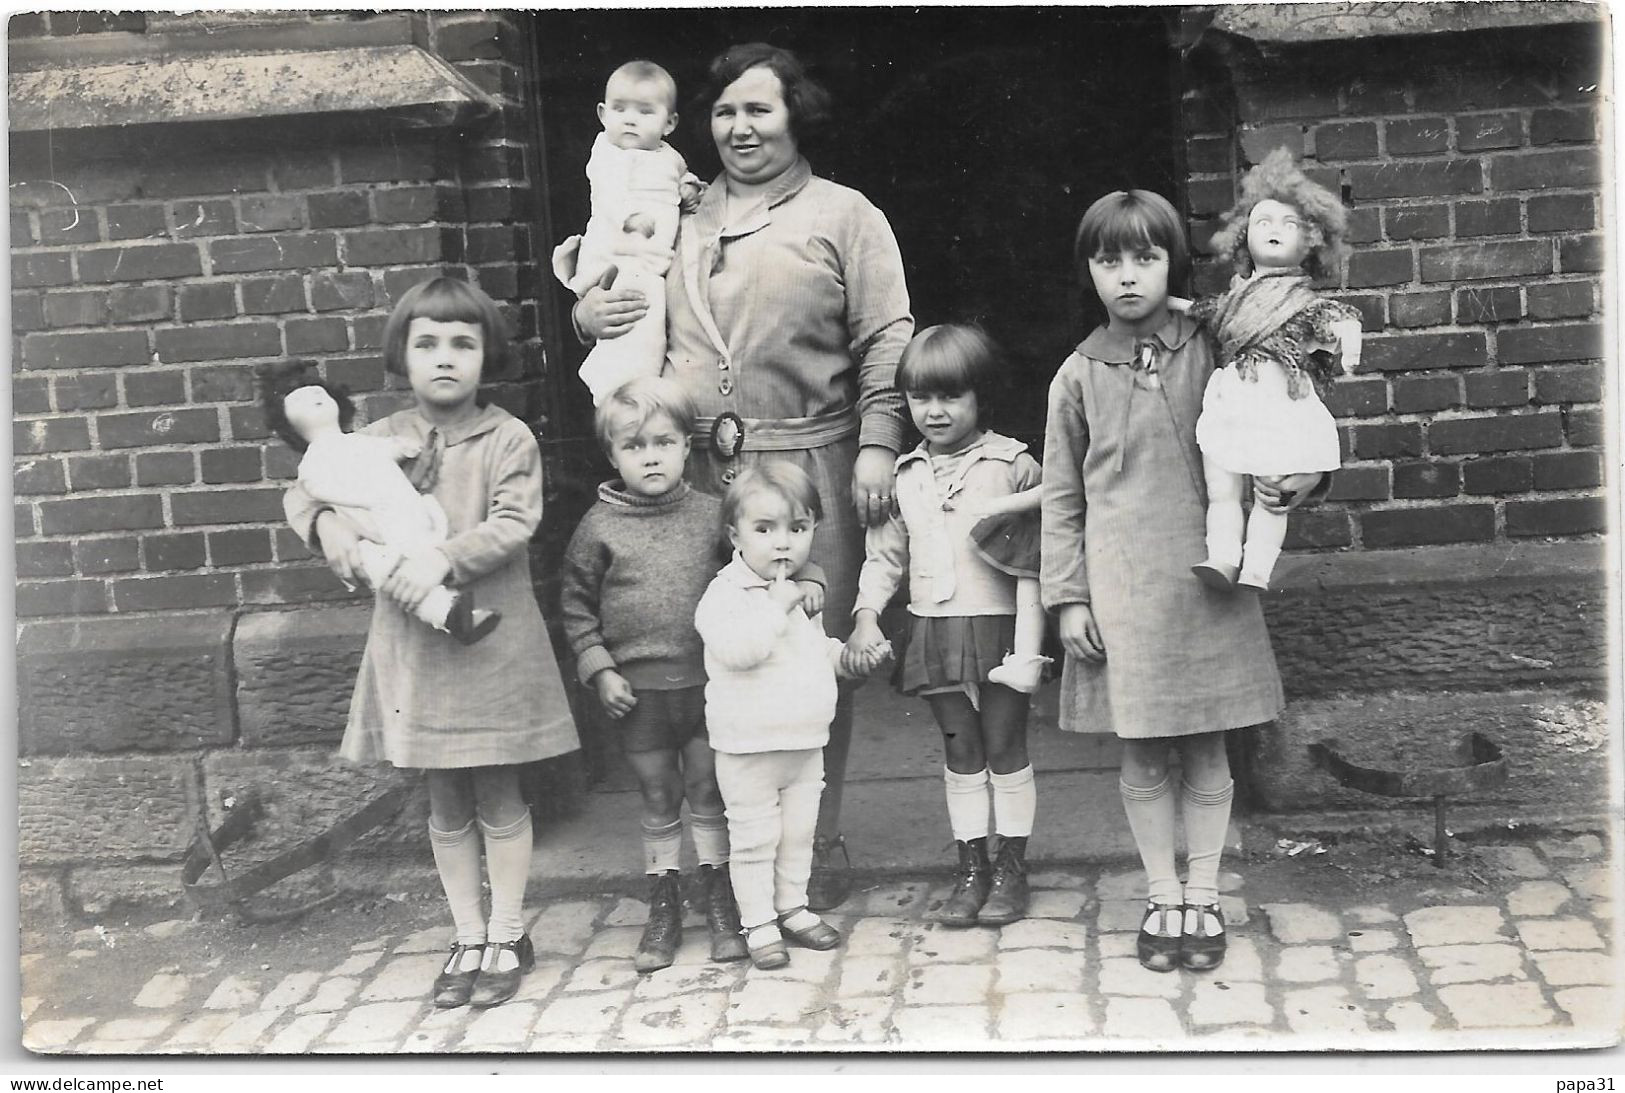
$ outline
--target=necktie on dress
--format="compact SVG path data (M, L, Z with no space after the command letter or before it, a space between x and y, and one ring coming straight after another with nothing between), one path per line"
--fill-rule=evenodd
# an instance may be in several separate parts
M425 439L422 450L409 469L408 477L415 489L421 494L430 494L437 483L444 452L444 439L438 428L432 428Z

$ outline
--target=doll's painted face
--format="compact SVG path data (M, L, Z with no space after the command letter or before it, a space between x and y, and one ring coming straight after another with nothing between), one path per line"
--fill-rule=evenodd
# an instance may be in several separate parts
M1265 199L1254 206L1249 215L1247 240L1249 251L1256 267L1269 269L1294 268L1301 266L1310 248L1311 241L1309 228L1295 208L1273 199Z
M767 580L786 578L801 569L809 557L816 522L810 513L792 504L791 500L773 489L756 489L742 498L735 521L727 529L730 542L739 552L743 561L755 574Z
M339 407L331 395L323 387L312 385L298 388L288 394L283 400L283 413L289 423L300 436L309 442L317 433L339 429Z

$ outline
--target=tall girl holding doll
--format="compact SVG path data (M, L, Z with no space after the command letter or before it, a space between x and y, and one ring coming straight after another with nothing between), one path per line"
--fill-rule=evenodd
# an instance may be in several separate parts
M863 657L885 647L877 619L907 574L913 625L902 667L901 688L926 698L944 737L947 811L959 858L955 887L938 920L952 926L1005 925L1024 917L1027 901L1025 853L1036 810L1035 779L1025 746L1029 695L1036 687L1045 658L1040 655L1045 623L1038 593L1037 487L1041 469L1022 443L985 429L980 416L1000 378L1000 353L990 337L974 326L940 325L916 335L901 357L896 381L923 442L897 459L898 515L869 531L848 649ZM988 856L990 789L998 851L996 864Z
M1217 875L1234 793L1225 745L1225 731L1271 720L1283 707L1283 692L1258 599L1215 590L1191 579L1191 566L1205 558L1205 476L1194 430L1213 363L1207 341L1188 317L1169 312L1169 287L1185 279L1189 252L1179 216L1165 199L1146 190L1111 193L1092 204L1079 225L1074 250L1084 291L1096 293L1109 318L1066 359L1050 386L1044 464L1041 586L1045 606L1057 612L1065 657L1059 723L1066 731L1113 732L1123 741L1120 793L1148 880L1148 904L1136 944L1139 961L1153 971L1214 969L1225 956L1224 922L1218 906ZM1319 474L1255 485L1258 502L1282 511L1307 497ZM1182 803L1188 874L1181 885L1175 862L1176 827ZM1179 752L1182 784L1172 784L1169 756Z
M446 963L431 987L435 1006L494 1005L511 998L535 957L520 914L532 852L531 817L520 792L519 765L576 749L576 731L533 592L526 549L542 515L542 466L536 439L521 421L479 398L479 384L499 368L507 353L506 325L492 300L477 288L443 276L404 293L384 327L386 368L408 380L416 405L365 427L364 432L422 446L407 470L420 491L432 494L448 516L447 540L408 552L380 587L339 754L347 760L426 770L430 804L429 837L457 934ZM361 573L356 538L344 523L295 484L283 499L290 524L347 582ZM412 612L429 593L447 581L503 612L502 625L475 646L415 622ZM489 919L482 905L481 852L492 892Z

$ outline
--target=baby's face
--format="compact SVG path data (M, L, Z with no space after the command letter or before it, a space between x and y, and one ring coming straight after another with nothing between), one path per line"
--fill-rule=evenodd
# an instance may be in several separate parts
M794 507L788 499L771 489L757 489L742 498L735 521L727 530L731 544L738 550L744 563L758 576L770 581L788 577L801 569L809 557L816 523L810 513Z
M666 88L658 81L634 79L619 75L611 78L606 87L605 99L598 107L598 117L608 138L617 148L652 150L658 148L662 141L674 129L677 118L668 99Z

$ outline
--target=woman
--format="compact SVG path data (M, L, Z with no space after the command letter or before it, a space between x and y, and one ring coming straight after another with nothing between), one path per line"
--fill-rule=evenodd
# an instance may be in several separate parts
M693 216L683 218L675 258L667 275L668 343L665 371L692 395L701 413L687 475L695 487L720 496L739 471L763 459L794 461L817 483L825 517L817 529L811 559L823 567L828 581L824 617L829 635L845 639L850 629L865 526L884 520L892 510L894 464L904 436L904 404L894 385L895 366L913 331L900 252L886 217L859 193L813 175L799 147L829 116L829 97L789 51L757 43L732 47L714 60L698 105L722 163L723 175L708 189ZM837 906L850 890L839 816L852 724L851 691L843 691L825 752L825 771L809 903L817 911ZM641 294L594 286L577 302L573 320L585 338L620 337L647 312Z

